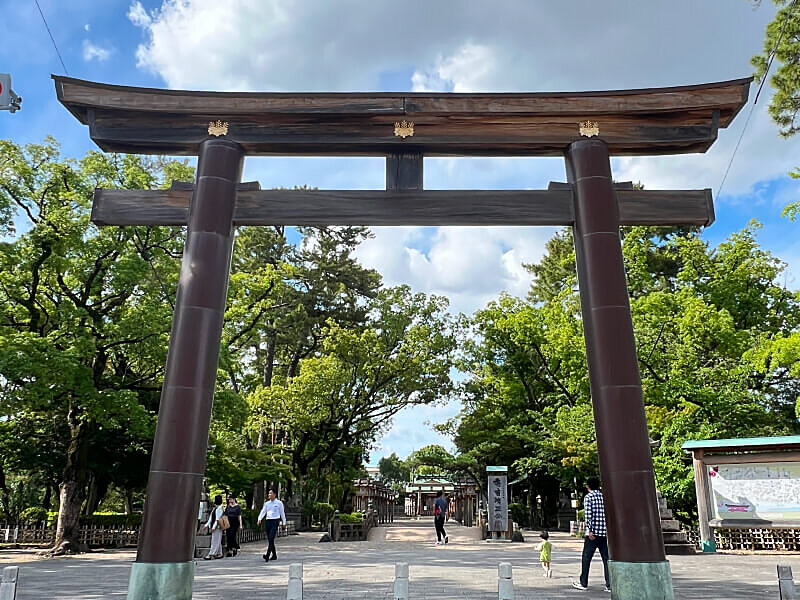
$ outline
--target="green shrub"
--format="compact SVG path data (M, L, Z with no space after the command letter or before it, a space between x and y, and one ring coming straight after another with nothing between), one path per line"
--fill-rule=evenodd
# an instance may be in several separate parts
M581 509L577 511L577 517L578 521L585 521L585 509Z
M34 523L39 524L46 523L48 518L48 511L42 507L29 507L21 512L19 516L19 521L26 523Z
M529 512L526 505L519 503L511 503L508 507L511 513L512 520L517 523L522 527L529 527Z
M328 503L319 502L314 505L313 515L320 523L324 525L328 523L332 517L335 511L334 506Z
M339 515L341 523L358 524L363 522L363 516L360 512L355 512L351 514L343 513Z
M96 513L92 515L81 517L80 521L82 525L117 526L140 526L142 522L142 514L136 513L130 515L113 513Z

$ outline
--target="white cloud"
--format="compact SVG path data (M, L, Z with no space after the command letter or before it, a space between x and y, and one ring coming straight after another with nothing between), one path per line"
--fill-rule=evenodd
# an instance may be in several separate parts
M150 12L137 0L133 1L127 14L130 21L142 29L145 37L136 54L139 66L160 76L170 87L196 89L259 90L376 90L385 72L408 71L407 85L414 90L489 91L587 90L691 84L750 75L749 57L761 51L765 26L775 13L769 2L754 10L746 1L722 7L716 0L680 0L667 4L638 3L612 6L587 0L559 3L540 1L512 5L418 0L406 1L401 18L392 4L345 0L335 3L313 0L164 0L160 8ZM715 193L747 115L747 107L706 155L647 158L621 158L615 161L616 179L641 180L648 188L714 188ZM747 194L758 181L783 175L800 153L800 137L781 141L766 111L769 93L763 94L724 187L727 195ZM593 23L592 36L576 35L584 23ZM674 44L675 30L681 30L681 44ZM398 19L413 26L399 28Z
M467 92L488 91L491 74L496 71L497 67L493 49L488 46L471 43L467 43L460 48L452 55L446 57L438 56L434 65L423 71L416 70L412 75L412 91L416 92L437 91Z
M83 57L86 62L96 59L101 62L108 60L113 52L113 47L105 48L94 44L87 40L83 40Z
M143 6L138 0L132 3L127 14L127 18L135 25L141 27L148 27L152 24L152 19Z
M522 267L522 263L536 262L543 255L545 242L551 237L554 229L549 227L477 227L401 228L378 227L372 229L376 237L360 245L356 255L363 265L375 268L382 274L387 285L409 284L414 290L448 296L453 312L473 313L504 291L517 296L525 296L532 281L530 274Z
M136 54L138 67L155 74L172 88L268 91L352 91L381 89L390 73L393 87L417 90L478 91L564 91L658 87L727 80L750 75L749 57L761 51L765 28L776 12L773 4L764 2L757 11L747 2L721 3L717 0L678 0L668 3L605 3L588 0L501 3L407 0L400 12L393 3L350 0L163 0L160 8L149 12L136 0L130 4L127 17L144 35ZM358 251L361 261L380 270L388 284L409 283L418 290L449 295L454 309L470 313L503 290L524 296L531 279L520 265L538 259L551 228L382 228ZM728 130L721 130L717 144L705 155L614 159L615 179L642 181L649 189L714 188L715 193L747 116L747 106ZM561 159L442 159L425 160L425 188L544 188L549 180L565 180ZM725 184L725 199L737 201L765 181L783 175L800 157L800 138L782 141L765 111L769 94L762 95ZM260 179L264 187L305 183L330 189L382 187L382 165L343 159L248 159L247 179ZM386 447L393 443L394 432L385 438ZM587 23L592 25L590 35L583 35Z

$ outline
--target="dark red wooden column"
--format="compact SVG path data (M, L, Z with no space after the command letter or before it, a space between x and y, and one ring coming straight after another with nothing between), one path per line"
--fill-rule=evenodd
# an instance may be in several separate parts
M635 342L620 239L618 210L611 174L608 147L601 139L586 139L572 143L566 152L567 174L574 191L575 224L573 228L585 339L605 505L611 560L624 562L664 562L665 557Z
M223 139L209 139L201 144L195 188L191 200L187 237L184 251L147 491L147 497L137 556L137 563L182 563L192 560L202 479L204 471L221 333L225 308L233 242L232 220L237 186L241 176L244 154L239 144Z

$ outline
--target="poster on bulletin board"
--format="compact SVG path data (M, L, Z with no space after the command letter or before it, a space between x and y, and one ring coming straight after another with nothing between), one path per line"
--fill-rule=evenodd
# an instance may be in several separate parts
M775 523L800 521L800 462L774 462L772 463L743 463L737 464L707 465L712 494L715 518L722 520L765 520Z

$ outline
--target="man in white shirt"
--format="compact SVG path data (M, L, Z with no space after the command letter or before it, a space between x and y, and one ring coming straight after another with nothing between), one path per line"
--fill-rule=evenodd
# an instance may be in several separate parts
M260 525L262 520L266 517L266 527L269 543L267 550L263 555L265 562L271 560L277 560L275 545L274 541L278 530L279 522L284 528L286 525L286 518L283 503L276 498L276 492L271 488L268 493L268 501L266 501L258 517L257 523Z

